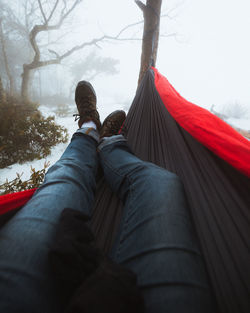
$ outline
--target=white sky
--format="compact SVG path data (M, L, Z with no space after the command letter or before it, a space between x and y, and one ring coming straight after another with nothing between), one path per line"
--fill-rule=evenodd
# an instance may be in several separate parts
M198 104L210 107L211 104L224 104L237 100L250 107L250 23L249 15L250 9L250 0L211 0L207 1L201 0L186 0L178 17L180 33L185 36L188 42L181 44L173 41L166 41L161 44L159 51L158 67L169 79L178 91L190 100L197 102Z
M212 104L219 106L238 101L250 108L250 20L249 16L250 8L250 0L185 0L181 1L173 0L163 0L162 10L171 9L180 4L172 16L177 15L173 20L162 19L161 28L161 33L178 32L177 40L173 38L161 38L158 53L157 67L161 73L165 75L177 90L187 99L199 105L210 108ZM143 16L133 0L108 0L104 1L96 0L85 1L79 15L84 17L82 36L91 38L102 35L102 31L108 34L114 34L125 25L141 20ZM111 56L120 59L120 74L109 77L100 77L94 81L95 86L100 95L106 93L113 95L128 97L134 97L140 62L141 42L125 43L120 44L102 45L101 55ZM88 28L84 27L86 12L88 12ZM139 31L138 36L142 36Z

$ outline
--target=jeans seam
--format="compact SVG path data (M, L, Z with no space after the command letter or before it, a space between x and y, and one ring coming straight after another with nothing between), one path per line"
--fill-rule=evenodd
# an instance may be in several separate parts
M129 203L131 203L134 197L133 179L129 176L131 175L121 175L120 172L113 168L109 161L104 157L101 157L103 161L104 161L106 166L110 168L116 174L120 176L121 177L125 176L128 180L129 184L129 202L126 203L126 207L128 204L128 209L126 213L124 224L123 228L122 226L122 231L120 237L120 239L118 243L118 246L115 253L114 258L117 260L120 254L121 247L121 243L124 232L127 230L129 222L129 216L132 209Z
M104 162L107 167L109 167L109 170L110 168L113 172L121 177L123 176L127 176L125 175L120 174L119 170L117 171L106 158L102 156L101 158Z
M127 142L127 140L121 135L115 135L110 137L109 137L105 139L101 139L98 145L98 151L102 151L105 147L111 145L109 144L114 144L118 142Z
M129 221L129 214L131 210L131 206L129 206L127 211L126 214L123 228L121 233L119 242L118 245L120 246L118 246L115 258L118 262L118 260L120 255L122 244L122 240L125 233L128 227ZM134 196L132 192L131 188L130 186L130 191L129 191L131 196L128 203L126 205L130 204Z

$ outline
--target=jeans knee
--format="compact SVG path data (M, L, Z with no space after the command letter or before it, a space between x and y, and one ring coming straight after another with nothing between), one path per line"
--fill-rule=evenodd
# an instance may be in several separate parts
M152 165L148 167L144 174L143 181L144 179L144 184L147 189L147 191L153 195L157 194L163 196L169 195L169 192L178 192L182 191L183 188L182 183L180 179L177 175L157 166L156 166L152 164Z
M157 166L151 164L146 166L142 172L143 173L140 177L135 183L134 193L141 209L146 210L145 213L147 215L146 211L152 212L162 214L167 211L168 212L176 210L183 213L187 211L187 203L185 194L184 189L182 183L180 179L177 175Z

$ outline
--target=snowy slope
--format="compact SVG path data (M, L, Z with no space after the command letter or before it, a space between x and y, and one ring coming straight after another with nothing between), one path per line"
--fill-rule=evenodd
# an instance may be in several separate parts
M16 177L16 173L22 174L22 179L25 180L29 178L31 173L31 166L37 170L44 168L44 163L49 161L52 166L60 157L62 155L68 144L68 143L65 144L60 144L54 147L51 152L51 155L44 159L39 160L35 160L31 162L20 164L17 163L4 169L0 169L0 184L4 183L7 179L10 181ZM98 108L102 122L106 116L113 111L117 109L124 109L124 104L114 103L113 99L102 97L102 103L98 107ZM70 114L70 116L62 118L58 117L55 118L57 123L64 126L68 129L69 137L69 142L75 130L78 128L77 123L78 122L74 122L74 118ZM44 116L54 115L48 108L44 106L40 106L40 109ZM74 107L71 109L74 111ZM77 113L77 110L74 112Z

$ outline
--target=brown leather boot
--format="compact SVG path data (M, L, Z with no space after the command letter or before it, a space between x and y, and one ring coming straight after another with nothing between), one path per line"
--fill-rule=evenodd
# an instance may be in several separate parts
M100 130L101 126L101 124L99 114L96 107L96 94L93 87L89 82L85 81L80 81L77 86L75 92L75 100L79 114L75 114L72 116L75 116L75 121L78 120L79 129L81 127L83 123L90 121L93 121L96 125L98 130Z
M126 113L122 110L116 110L106 117L106 118L103 123L100 132L100 138L114 136L112 135L117 135L123 125L124 122L126 118Z

